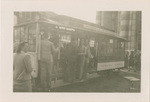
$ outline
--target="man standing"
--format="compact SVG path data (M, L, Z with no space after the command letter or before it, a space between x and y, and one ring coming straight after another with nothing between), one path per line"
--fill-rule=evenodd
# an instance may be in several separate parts
M67 72L68 73L66 73L68 77L67 77L66 81L70 82L74 82L75 80L76 70L77 62L77 58L78 48L77 47L75 38L72 38L72 39L71 43L68 44L66 48L67 52L67 57L66 55L67 59L67 70L66 68Z
M47 88L51 86L51 79L53 64L53 57L52 53L53 53L59 49L57 48L56 50L55 48L53 44L53 43L48 40L48 34L45 32L42 36L41 46L41 50L40 69L41 69L40 76L41 84L44 91L46 91Z
M140 70L141 64L140 66L141 60L141 56L139 51L137 51L135 55L135 71L140 71Z
M131 53L129 57L129 72L131 69L132 68L134 67L134 58L135 60L134 55L134 51L131 51Z
M31 60L29 55L27 54L26 53L28 49L28 44L27 42L23 42L19 44L17 48L16 53L14 53L13 59L14 57L13 64L13 91L16 92L30 92L32 91L31 76L32 69L31 64Z
M84 44L84 38L83 40L82 38L80 43L78 53L79 51L78 55L79 59L79 79L82 80L85 66L85 60L86 48Z

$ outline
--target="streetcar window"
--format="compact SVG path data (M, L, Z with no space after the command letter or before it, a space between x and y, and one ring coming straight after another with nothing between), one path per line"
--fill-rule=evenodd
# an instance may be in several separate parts
M124 46L124 42L121 42L121 47L123 50Z
M99 54L99 59L102 61L106 60L107 52L107 39L101 39L99 43L99 49L98 54L99 52L98 56Z
M112 44L113 43L113 39L110 39L110 43Z
M101 39L99 39L98 50L98 60L103 61L101 62L105 61L120 60L122 60L124 57L124 42L118 39L113 38L109 38L105 37Z
M14 31L14 43L18 42L27 41L29 44L29 50L30 52L34 52L35 51L36 43L36 36L35 27L33 26L23 26L16 28Z
M29 51L34 52L35 52L36 48L36 27L34 26L30 26L28 29L28 34L29 32L28 37L29 47Z
M62 35L61 37L61 41L64 42L68 43L71 42L71 35Z
M94 47L95 43L95 41L94 40L90 40L90 47Z
M117 54L116 55L116 59L121 60L124 58L124 42L122 42L119 40L117 40L117 48L115 49Z
M14 42L20 42L20 33L18 28L14 30Z
M28 37L28 35L26 31L26 27L21 27L20 30L21 37L21 41L27 41Z

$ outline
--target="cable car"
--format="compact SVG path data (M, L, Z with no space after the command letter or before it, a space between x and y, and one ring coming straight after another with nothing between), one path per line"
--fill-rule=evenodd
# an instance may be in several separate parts
M89 44L91 53L94 57L90 60L89 65L87 71L88 74L87 79L92 77L99 76L97 73L107 70L117 69L119 68L123 68L125 63L124 55L125 51L125 39L122 38L114 34L114 32L104 29L88 24L82 24L82 27L80 27L72 25L63 24L59 22L49 19L41 18L37 18L30 21L25 21L27 22L20 23L14 26L14 33L13 37L14 45L22 41L27 41L29 44L29 52L28 52L31 57L32 64L33 70L32 75L34 79L38 79L40 71L39 63L40 61L40 51L42 50L40 46L41 46L41 37L43 33L43 31L45 31L49 32L49 38L53 38L54 44L57 43L66 44L70 43L73 37L76 39L77 45L78 47L82 39L87 40ZM52 87L58 87L64 85L71 84L67 82L64 82L62 77L63 73L63 69L59 65L58 72L59 73L53 73L53 78L54 78L53 82Z

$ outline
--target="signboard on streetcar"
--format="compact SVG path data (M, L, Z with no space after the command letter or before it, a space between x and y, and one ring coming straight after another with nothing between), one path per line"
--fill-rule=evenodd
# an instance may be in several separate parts
M98 71L111 69L120 68L124 67L124 61L118 61L116 62L110 62L98 63L97 70Z

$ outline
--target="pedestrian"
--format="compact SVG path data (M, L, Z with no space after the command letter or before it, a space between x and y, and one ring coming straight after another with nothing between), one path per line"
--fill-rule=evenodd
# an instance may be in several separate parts
M129 64L129 53L130 52L126 51L125 58L125 68L129 69L128 68Z
M52 53L54 53L60 48L56 48L56 50L53 44L53 43L48 40L48 33L46 32L44 32L43 36L42 34L41 47L40 66L40 72L41 70L40 75L41 86L44 92L45 90L46 92L47 88L50 88L51 86L52 73L53 65L53 57Z
M30 56L26 53L28 49L28 44L27 42L23 42L19 44L17 49L16 52L13 57L14 58L13 63L13 91L16 92L30 92L32 91L31 76L32 69L31 64Z
M142 52L138 51L139 53L138 62L139 62L138 66L138 70L141 71L141 53Z
M137 51L135 55L135 71L140 70L140 68L141 66L140 67L141 60L140 56L141 58L141 56L139 51Z
M131 53L129 57L129 72L132 68L133 70L134 64L134 51L131 51Z

